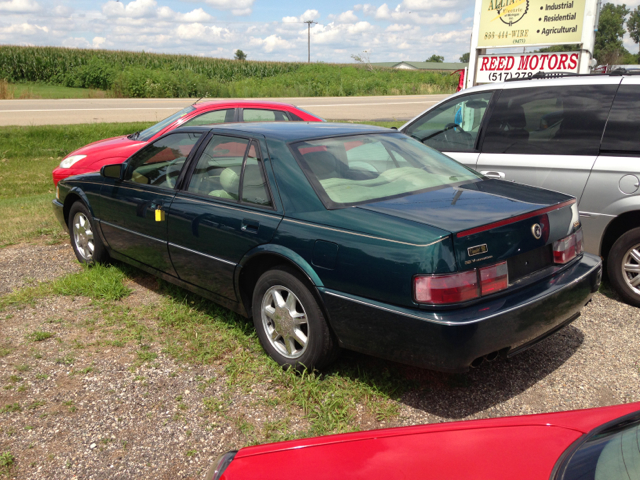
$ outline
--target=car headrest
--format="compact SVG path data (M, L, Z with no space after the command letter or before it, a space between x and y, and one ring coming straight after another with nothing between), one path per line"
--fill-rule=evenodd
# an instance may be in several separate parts
M310 168L318 179L325 179L336 175L334 175L338 168L338 164L339 160L331 153L327 151L315 151L304 154L304 158Z
M240 166L236 167L228 167L223 170L220 175L220 183L223 189L228 193L236 196L238 195L239 187L240 175L241 167Z
M525 128L526 124L526 118L524 112L523 106L512 106L509 110L508 115L506 121L510 128L515 129L521 129Z

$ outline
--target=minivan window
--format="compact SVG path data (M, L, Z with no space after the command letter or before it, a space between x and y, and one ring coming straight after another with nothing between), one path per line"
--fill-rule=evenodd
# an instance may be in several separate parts
M626 85L622 84L619 89L613 104L602 143L601 150L611 152L640 152L640 85Z
M491 114L481 151L487 153L540 154L569 155L597 155L599 151L600 141L617 85L574 85L569 86L541 88L539 87L508 89L502 91Z
M474 150L477 136L485 113L493 92L483 92L481 93L462 96L445 103L426 114L405 129L404 133L439 151L448 152L465 152Z

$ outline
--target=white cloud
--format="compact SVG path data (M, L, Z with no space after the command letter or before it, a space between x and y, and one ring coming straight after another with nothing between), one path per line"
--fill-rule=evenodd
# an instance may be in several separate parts
M252 8L255 0L204 0L204 2L214 8L222 10L231 10L232 15L241 16L248 15L252 12Z
M126 6L122 3L112 0L110 0L102 6L102 12L108 17L120 17L139 18L152 16L156 16L155 9L158 3L154 0L136 0L129 2Z
M373 16L378 20L382 20L411 23L425 25L448 25L460 22L461 16L460 12L457 10L448 11L442 15L437 13L425 15L417 12L406 9L404 4L400 4L393 10L385 3L377 8L370 4L365 4L361 6L362 11L367 15Z
M170 7L162 6L157 11L157 16L162 19L174 21L190 23L201 22L209 22L215 19L201 8L199 8L187 13L181 13L173 11Z
M352 10L347 11L342 13L338 15L329 15L328 17L337 23L355 23L359 21L358 17L354 14Z
M176 30L176 35L179 39L186 40L199 40L205 43L209 43L214 40L221 40L226 35L230 33L227 29L214 26L205 26L199 23L194 23L186 25L184 24L178 26Z
M37 2L33 0L11 0L7 1L0 1L0 11L6 12L17 13L30 13L39 11L41 8Z
M403 0L400 5L402 9L414 12L417 11L433 11L431 10L442 11L451 10L460 8L463 4L472 5L476 3L469 0Z
M301 23L307 21L313 20L317 20L320 16L319 12L316 10L308 10L298 17L292 16L283 17L282 20L285 23Z
M97 36L93 38L92 44L93 48L100 49L98 48L102 48L106 41L106 38Z
M0 33L11 34L30 35L34 35L44 33L48 33L50 29L46 26L42 26L26 23L16 24L8 26L9 27L0 28Z
M265 52L272 52L275 50L290 49L295 47L294 44L284 39L277 35L273 34L263 39L259 38L251 38L250 45L261 46Z

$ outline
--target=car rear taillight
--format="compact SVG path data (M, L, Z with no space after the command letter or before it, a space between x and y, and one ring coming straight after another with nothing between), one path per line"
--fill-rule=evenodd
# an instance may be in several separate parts
M460 303L503 290L508 287L508 277L507 262L455 274L443 275L428 275L414 277L414 295L416 302L434 304L438 305Z
M479 297L477 274L475 270L457 274L430 276L417 276L414 281L415 289L415 297L417 302L426 303L439 304L458 303Z
M582 228L573 234L568 236L553 243L553 253L554 263L559 264L565 264L567 263L583 252L583 235Z
M486 295L506 289L508 286L508 271L507 262L504 262L479 269L481 295Z

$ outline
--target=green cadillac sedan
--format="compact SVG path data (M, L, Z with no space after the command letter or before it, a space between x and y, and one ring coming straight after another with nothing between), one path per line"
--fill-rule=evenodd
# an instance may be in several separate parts
M485 177L398 131L369 126L299 123L291 124L234 124L211 127L187 127L174 130L132 155L124 164L103 166L101 172L68 177L59 183L53 205L56 216L69 233L78 261L88 264L116 259L136 266L251 318L265 351L282 366L321 368L334 360L341 347L435 370L463 371L482 362L519 353L574 320L601 284L601 259L583 252L581 223L573 196Z

